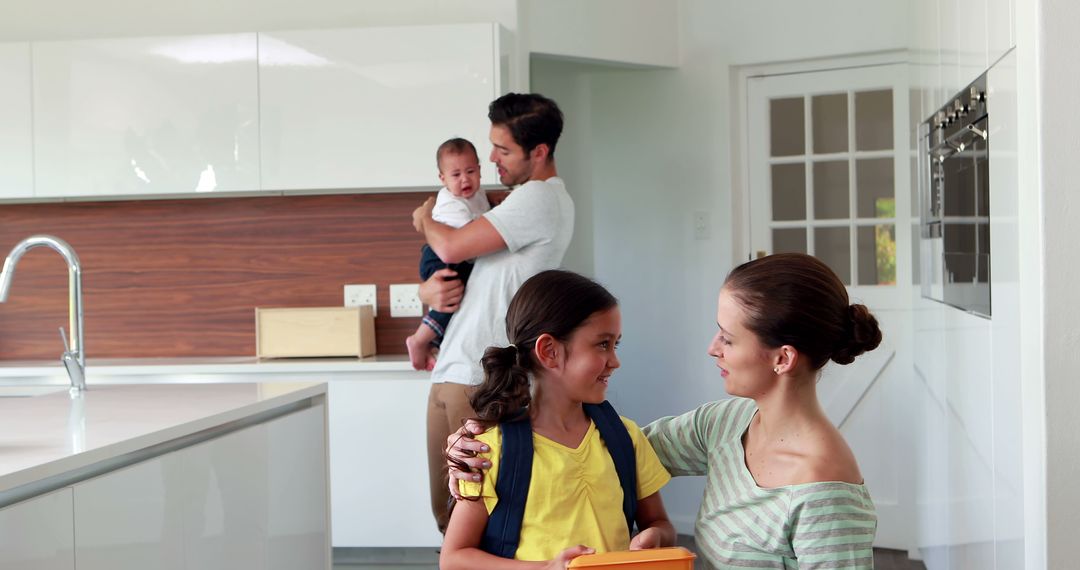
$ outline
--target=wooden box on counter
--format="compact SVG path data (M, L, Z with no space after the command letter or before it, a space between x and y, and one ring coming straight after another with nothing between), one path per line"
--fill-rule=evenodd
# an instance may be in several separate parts
M309 357L372 356L376 351L373 311L370 305L356 307L261 308L255 308L256 352L259 358Z

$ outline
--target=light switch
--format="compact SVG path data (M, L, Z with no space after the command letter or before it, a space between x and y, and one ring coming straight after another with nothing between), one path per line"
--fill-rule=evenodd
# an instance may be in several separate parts
M709 213L705 211L695 211L693 215L693 228L694 238L697 240L704 240L710 237Z

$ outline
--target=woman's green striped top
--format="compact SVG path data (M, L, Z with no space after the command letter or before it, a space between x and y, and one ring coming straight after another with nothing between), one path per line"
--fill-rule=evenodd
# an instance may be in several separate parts
M695 528L699 553L717 568L824 569L873 569L872 545L877 523L874 506L865 485L842 482L818 482L771 488L759 488L746 466L742 439L757 409L753 399L733 398L707 404L680 416L662 418L645 427L644 431L663 464L673 476L705 475L707 481Z

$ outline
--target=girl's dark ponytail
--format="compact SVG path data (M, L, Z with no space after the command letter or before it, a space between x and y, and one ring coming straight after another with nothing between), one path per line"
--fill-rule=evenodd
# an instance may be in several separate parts
M522 357L528 359L528 354L521 354L516 344L505 347L488 347L481 361L485 379L473 392L470 397L470 403L478 418L484 422L500 423L518 418L528 406L531 400L528 368L522 365Z

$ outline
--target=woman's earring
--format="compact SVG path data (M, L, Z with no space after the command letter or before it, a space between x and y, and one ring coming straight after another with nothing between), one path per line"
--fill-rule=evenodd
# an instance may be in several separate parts
M774 373L778 374L780 373L780 369L778 367L774 367Z

